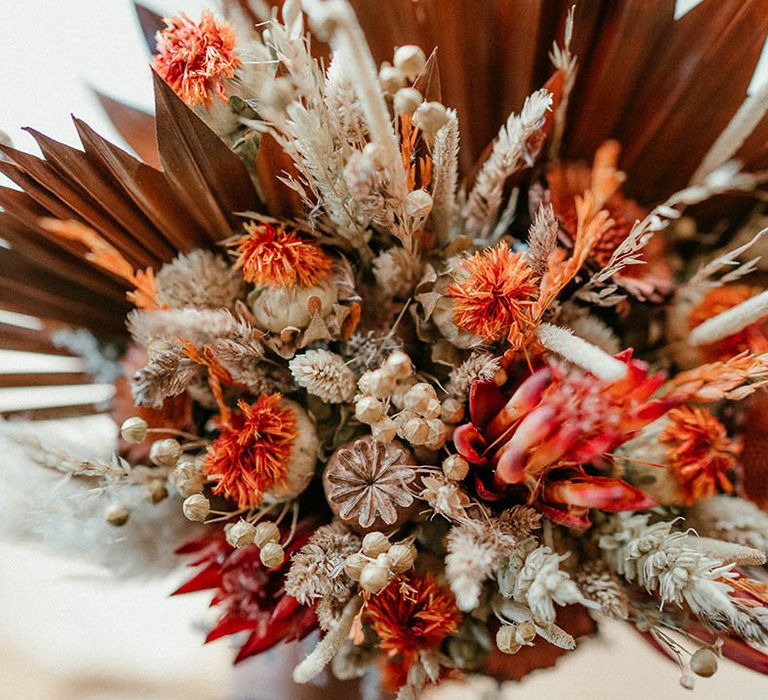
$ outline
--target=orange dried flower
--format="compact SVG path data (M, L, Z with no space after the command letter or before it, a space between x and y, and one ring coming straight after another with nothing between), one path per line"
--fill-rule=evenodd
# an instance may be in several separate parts
M423 576L404 575L393 581L379 594L368 598L365 609L366 618L379 639L379 646L406 671L418 657L420 651L436 647L450 634L456 632L461 616L451 591L438 585L433 575L428 573Z
M277 288L298 286L304 288L310 288L332 276L333 260L316 244L303 238L293 231L288 231L283 227L265 223L250 222L244 225L247 233L233 242L231 246L236 248L237 256L235 269L242 268L244 280L255 284Z
M768 328L767 319L762 319L745 328L741 331L716 342L702 346L702 351L708 361L725 360L746 350L750 350L755 354L760 354L768 352ZM712 288L691 312L689 318L689 331L693 329L705 321L747 300L762 290L745 284L738 284Z
M731 494L733 487L726 473L735 466L740 449L738 442L729 438L724 425L707 410L699 407L681 406L668 412L669 423L660 436L660 443L669 445L666 456L670 471L675 475L686 505L690 505L703 498L714 495L720 490Z
M252 406L241 400L237 403L241 412L235 415L223 426L219 436L210 447L204 467L205 473L216 478L218 482L214 490L214 494L222 494L236 501L239 508L246 508L260 503L265 491L277 484L286 474L294 440L297 435L297 421L291 409L279 407L283 396L279 394L261 395Z
M525 260L522 253L513 253L507 243L501 241L497 246L476 253L470 258L461 262L454 277L456 281L447 288L447 293L455 300L453 319L459 328L481 337L486 342L494 342L517 332L521 332L527 321L528 316L526 312L537 296L538 290L532 269Z
M236 38L230 26L226 23L217 21L211 11L204 11L199 23L192 22L184 13L165 19L166 28L157 33L157 52L153 58L154 68L184 102L191 106L210 103L214 96L226 102L225 81L233 78L242 61L235 51Z

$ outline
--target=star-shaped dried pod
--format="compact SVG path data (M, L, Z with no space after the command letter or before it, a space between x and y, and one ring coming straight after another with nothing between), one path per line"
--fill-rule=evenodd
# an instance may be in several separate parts
M335 515L352 529L362 533L378 530L391 530L403 524L414 513L418 504L408 487L416 478L414 455L399 442L379 443L369 436L355 440L337 449L331 457L324 472L323 483L327 499Z

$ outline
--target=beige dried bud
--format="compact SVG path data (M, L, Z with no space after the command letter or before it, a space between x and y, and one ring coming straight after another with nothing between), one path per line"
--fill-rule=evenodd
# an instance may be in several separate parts
M237 523L233 524L226 532L226 539L229 544L237 549L253 543L256 530L255 526L244 519L240 519Z
M409 569L413 566L415 559L414 552L414 548L410 545L399 543L391 546L387 554L391 562L391 569L395 575L401 574Z
M685 674L680 677L679 682L681 686L689 690L693 690L695 685L695 681L694 677L688 674Z
M183 512L186 518L195 522L204 522L210 511L210 501L202 494L193 494L185 499L183 503Z
M389 572L393 571L392 570L392 560L388 553L380 553L375 559L375 564L385 569Z
M107 523L116 527L120 527L126 524L130 516L130 511L125 505L117 503L113 503L106 508L104 516Z
M517 630L515 625L502 625L498 630L496 634L496 643L499 650L506 654L515 654L521 648L521 644L516 639L516 632Z
M157 479L151 479L147 484L147 488L150 500L154 504L160 503L168 496L168 492L165 479L155 478Z
M367 558L362 553L352 553L347 559L345 563L344 569L349 578L355 581L359 581L363 568L369 563Z
M421 415L425 418L429 420L436 419L440 416L442 407L440 401L437 399L430 399L422 410Z
M396 115L412 115L424 99L421 94L417 89L410 87L405 87L396 92L394 98L394 109Z
M438 102L423 102L415 111L413 117L414 124L421 130L428 134L434 134L448 122L448 115L445 106Z
M371 425L371 432L374 440L380 443L389 443L393 441L397 433L397 424L393 419L386 417L381 420Z
M405 45L397 48L394 54L393 61L394 65L410 80L414 80L423 69L426 63L426 57L422 49L415 45Z
M375 531L365 535L362 542L362 550L365 555L369 557L374 558L388 551L390 547L390 542L387 536L381 532Z
M409 355L402 351L395 351L388 356L382 367L392 376L399 380L408 378L413 372L413 364Z
M202 492L205 482L205 478L195 463L191 461L181 461L176 466L170 476L170 480L173 485L181 496L185 498L196 493Z
M468 475L469 469L469 464L467 460L458 454L453 454L446 458L442 463L442 468L443 472L447 478L453 481L461 481Z
M426 218L429 214L433 205L433 201L431 195L422 189L417 189L412 191L405 197L404 206L405 214L413 218Z
M148 433L148 423L142 418L138 416L133 416L125 420L122 424L120 430L120 434L123 440L130 444L140 444L146 440Z
M412 417L408 417L399 424L398 435L413 445L423 445L429 440L430 432L430 428L426 420L411 413Z
M364 396L355 403L355 417L362 423L370 425L377 423L385 417L385 408L381 401L372 396Z
M368 394L380 399L388 398L393 392L396 386L396 379L384 370L380 368L364 373L358 382L358 386L363 393Z
M388 569L382 567L374 563L368 563L361 571L359 583L362 589L367 592L373 594L377 594L385 588L389 579L389 574Z
M255 528L253 541L258 547L263 548L268 544L279 540L280 532L275 523L271 521L262 521L257 524Z
M428 409L430 400L437 400L437 395L435 389L429 384L425 382L421 382L416 384L407 391L404 397L404 403L407 410L412 411L421 415Z
M707 647L700 647L692 656L690 662L691 670L697 675L704 677L710 677L715 674L718 668L718 663L717 656L713 650Z
M535 625L529 620L525 620L517 625L515 636L516 642L521 645L531 645L535 639L537 634L536 632Z
M447 398L442 403L440 416L443 421L450 424L458 424L463 420L465 413L464 405L460 400L453 398Z
M152 463L158 466L170 468L175 467L182 453L181 447L178 441L171 439L162 439L154 442L151 447L149 456Z
M385 93L394 94L406 83L406 77L400 69L394 66L384 63L379 70L379 82L382 89Z
M282 546L276 542L269 542L261 548L260 555L260 559L263 565L268 568L273 568L281 565L285 560L285 552Z

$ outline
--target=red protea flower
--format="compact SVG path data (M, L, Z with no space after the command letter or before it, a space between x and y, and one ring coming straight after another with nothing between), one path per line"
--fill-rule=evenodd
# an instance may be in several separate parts
M474 382L470 394L470 422L455 429L454 440L458 452L478 468L476 484L480 495L490 499L501 498L507 486L520 485L528 488L530 502L553 521L572 527L589 527L589 508L613 511L646 509L656 504L648 495L621 480L587 474L581 465L599 463L604 456L631 438L643 427L662 415L674 404L672 400L649 400L663 381L663 374L648 376L648 364L631 358L631 349L615 356L628 365L627 377L613 382L605 382L579 370L568 371L561 365L553 363L534 372L507 398L493 382Z
M725 426L705 408L683 406L672 409L668 414L669 422L659 437L661 443L668 445L666 464L675 477L686 505L690 505L703 498L714 495L720 490L730 493L734 490L727 473L735 466L740 447L737 441L728 438Z
M414 574L404 575L394 580L378 595L369 597L365 605L365 617L378 637L380 646L396 669L397 686L405 681L408 670L418 658L419 652L439 646L447 636L457 631L461 616L450 589L439 586L431 573L420 576Z
M768 352L768 319L761 319L742 330L721 340L700 347L706 360L710 362L729 359L747 349L757 355ZM725 311L738 305L762 291L762 289L745 284L735 284L712 288L693 309L688 318L689 326L688 330L692 330L707 320Z
M152 60L156 71L189 106L210 103L214 96L226 102L226 80L233 79L236 69L243 63L235 51L236 38L231 28L227 23L217 21L208 9L202 15L200 22L196 23L183 13L164 20L167 27L157 34L157 51Z
M447 287L447 293L454 299L453 320L460 329L481 337L486 342L495 342L515 332L521 332L526 322L526 311L537 296L538 291L533 272L522 253L513 253L507 243L501 241L497 246L478 252L460 263L454 275L455 282Z
M222 428L219 436L210 447L204 469L207 475L216 477L218 481L214 489L214 494L223 494L237 502L239 508L247 508L260 503L264 492L279 482L286 475L294 441L297 434L297 420L291 408L281 405L282 398L281 394L261 395L252 406L241 400L237 403L241 413L234 414Z
M310 288L331 277L333 270L333 259L324 252L316 243L306 240L294 231L287 230L282 226L276 226L266 223L250 222L244 225L247 233L230 244L237 250L236 270L242 268L244 280L263 286L292 288L298 286L304 288Z
M205 536L188 542L177 550L177 554L198 556L189 566L201 568L196 575L175 591L174 595L212 589L216 592L210 605L223 607L224 611L205 639L206 643L225 636L247 631L251 633L239 649L235 663L267 650L279 642L302 639L317 627L317 621L313 609L302 605L294 598L285 594L284 588L285 576L290 565L290 556L307 543L314 527L306 521L299 524L293 539L286 548L286 557L283 564L272 569L266 569L260 560L258 547L252 544L235 550L225 541L223 529L209 529Z

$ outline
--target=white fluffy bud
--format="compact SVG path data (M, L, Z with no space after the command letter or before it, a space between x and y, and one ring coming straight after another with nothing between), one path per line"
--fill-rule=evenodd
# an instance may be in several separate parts
M415 79L425 66L426 62L426 57L422 49L415 45L405 45L397 48L394 54L393 63L410 80Z
M405 74L398 68L384 63L379 72L379 82L383 91L390 94L394 94L400 88L405 84Z
M415 125L424 132L428 134L434 134L448 122L448 116L445 106L438 102L424 102L418 107L414 113L413 120Z
M423 99L421 94L417 89L410 87L405 87L396 92L394 98L394 108L396 115L412 115L417 108L422 103Z

